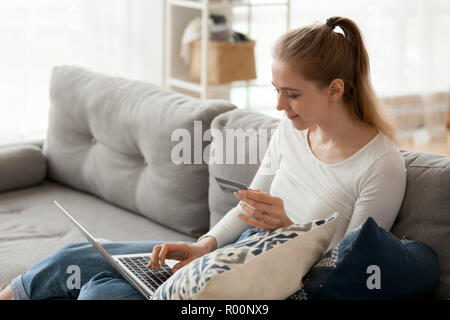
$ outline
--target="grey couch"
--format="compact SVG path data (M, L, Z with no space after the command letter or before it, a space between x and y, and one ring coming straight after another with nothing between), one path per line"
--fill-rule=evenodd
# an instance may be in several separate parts
M273 129L277 126L279 120L260 114L239 109L224 100L199 100L146 83L101 75L72 65L54 68L51 79L49 125L47 137L43 144L13 146L0 148L0 290L17 275L64 244L85 240L58 210L52 200L57 200L97 237L114 241L157 240L194 241L216 223L231 208L236 205L237 200L221 192L214 180L214 175L249 183L255 174ZM435 292L435 298L450 298L449 216L450 212L450 157L436 154L401 150L406 160L408 178L405 199L396 222L391 231L399 238L406 236L426 243L439 254L441 277ZM233 164L223 164L226 155L237 150L240 142L246 153L242 163L235 153ZM247 138L241 141L235 136L224 134L230 129L243 129ZM224 140L211 139L211 133L223 133ZM271 183L270 176L266 183L267 191ZM250 156L259 153L256 161Z

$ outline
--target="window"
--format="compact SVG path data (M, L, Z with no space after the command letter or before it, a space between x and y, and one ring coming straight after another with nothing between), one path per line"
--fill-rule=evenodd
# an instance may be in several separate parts
M49 96L49 83L53 66L71 64L81 66L96 71L134 79L160 83L162 71L158 69L162 64L154 61L162 61L162 51L154 50L155 41L159 47L163 36L161 32L162 15L154 14L150 20L148 14L157 10L162 11L162 1L127 0L1 0L0 5L0 49L2 56L0 63L0 145L27 138L44 138L48 122Z

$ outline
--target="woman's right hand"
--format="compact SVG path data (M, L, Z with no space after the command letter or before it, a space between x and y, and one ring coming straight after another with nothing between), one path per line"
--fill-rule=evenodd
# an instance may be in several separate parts
M165 265L165 259L172 259L180 261L172 267L172 273L174 273L181 268L190 262L214 250L217 245L215 238L211 237L207 237L194 244L181 243L167 243L154 246L152 253L150 262L148 263L147 268L151 268L154 270L159 270L161 265Z

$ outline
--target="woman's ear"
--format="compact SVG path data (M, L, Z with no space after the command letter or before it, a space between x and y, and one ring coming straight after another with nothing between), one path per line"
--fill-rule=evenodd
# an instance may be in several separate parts
M332 102L336 101L341 98L344 93L344 82L342 79L338 78L335 79L330 82L329 87L329 95L330 99Z

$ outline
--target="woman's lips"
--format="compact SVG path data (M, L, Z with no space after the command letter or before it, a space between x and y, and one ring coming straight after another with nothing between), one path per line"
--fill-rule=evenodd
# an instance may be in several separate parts
M286 116L290 119L294 119L298 117L298 114L294 115L288 115Z

